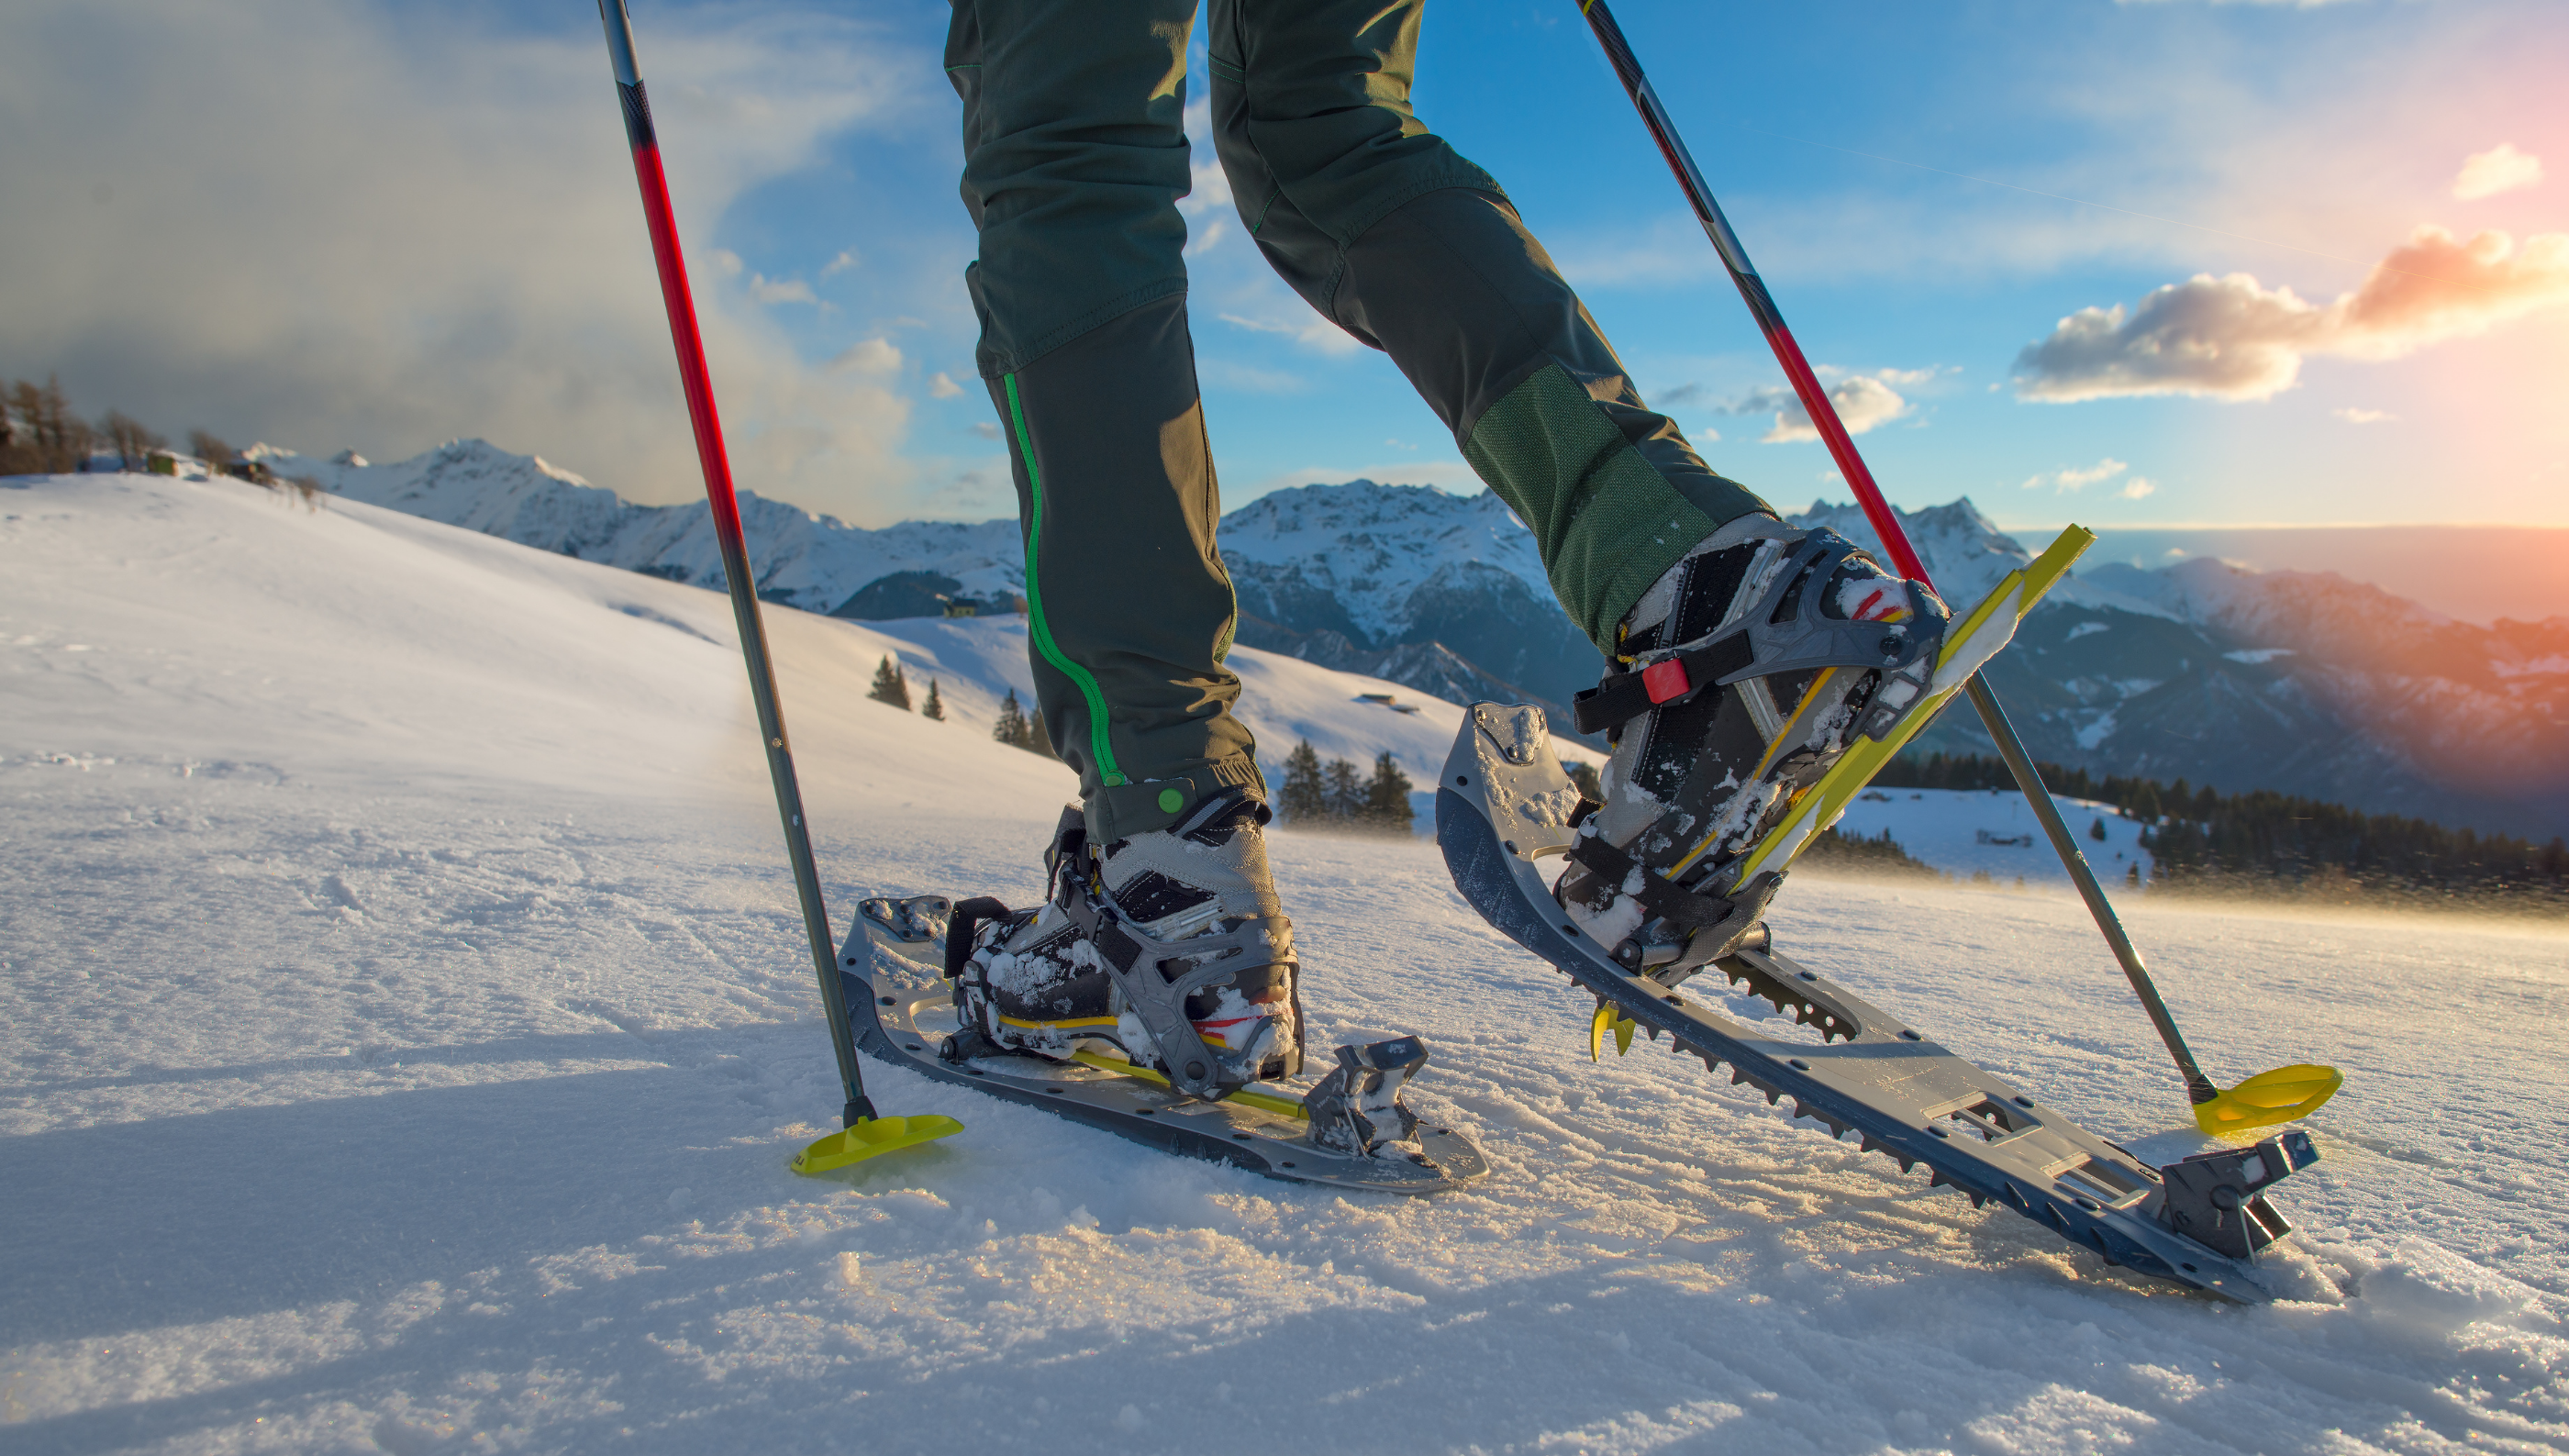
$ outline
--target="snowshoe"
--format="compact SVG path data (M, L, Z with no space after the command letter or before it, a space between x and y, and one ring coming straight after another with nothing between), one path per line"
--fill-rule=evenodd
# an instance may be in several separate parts
M1459 892L1497 928L1551 962L1599 999L1590 1047L1611 1023L1625 1047L1636 1030L1750 1085L1840 1137L1853 1130L1865 1150L1931 1169L1931 1184L1955 1186L1979 1206L1994 1200L2117 1265L2245 1303L2276 1296L2253 1257L2288 1227L2263 1196L2272 1183L2317 1157L2306 1135L2286 1134L2257 1159L2226 1155L2155 1169L1773 948L1762 921L1719 931L1726 948L1716 956L1632 954L1642 915L1608 942L1547 879L1541 861L1573 856L1598 812L1559 765L1541 708L1484 703L1470 709L1438 785L1436 833ZM1948 630L1920 683L1923 701L1903 706L1884 737L1856 740L1799 796L1756 817L1768 827L1733 858L1734 884L1781 871L1999 646L2094 537L2074 527ZM1790 1016L1801 1032L1742 1022L1678 993L1677 986L1705 967ZM2216 1211L2245 1208L2258 1205L2225 1223Z
M1489 1171L1477 1147L1459 1131L1420 1119L1399 1096L1429 1054L1416 1036L1336 1050L1336 1068L1309 1090L1286 1082L1301 1066L1301 1035L1289 930L1267 883L1255 803L1233 801L1170 832L1184 845L1123 842L1091 854L1079 814L1067 811L1053 839L1047 900L1022 911L986 898L953 903L939 896L865 899L839 959L856 1047L945 1081L958 1082L1174 1152L1229 1162L1278 1179L1383 1192L1424 1193L1462 1186Z

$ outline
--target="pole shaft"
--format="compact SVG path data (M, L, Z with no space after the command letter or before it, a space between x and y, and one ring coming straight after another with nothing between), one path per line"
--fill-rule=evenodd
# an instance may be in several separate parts
M1793 387L1813 425L1902 575L1933 584L1925 566L1717 203L1604 0L1581 0L1582 12ZM2039 774L1992 690L1978 674L1969 683L1968 693L2188 1086L2190 1099L2200 1104L2218 1094L2198 1066L2090 867L2077 848Z
M845 1093L844 1122L850 1126L877 1116L863 1089L862 1075L849 1034L849 1017L835 960L831 930L794 767L723 436L647 100L636 66L625 0L598 0L698 457L810 947Z

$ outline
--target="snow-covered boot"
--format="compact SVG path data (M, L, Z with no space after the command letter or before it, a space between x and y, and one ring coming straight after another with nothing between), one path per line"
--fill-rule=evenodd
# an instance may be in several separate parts
M1575 702L1581 731L1608 731L1614 749L1602 776L1605 803L1586 816L1555 894L1573 918L1629 968L1659 967L1669 982L1735 948L1760 918L1781 875L1763 870L1743 886L1728 871L1861 733L1881 738L1925 698L1949 613L1926 584L1896 578L1842 537L1753 515L1725 526L1659 577L1620 624L1616 668Z
M954 1059L1007 1051L1065 1060L1084 1043L1106 1043L1134 1063L1164 1072L1179 1091L1214 1097L1259 1079L1287 1077L1300 1070L1301 1034L1290 926L1272 886L1261 830L1269 811L1256 800L1235 793L1215 798L1178 826L1095 847L1076 806L1066 808L1046 858L1050 884L1044 905L1015 912L989 900L957 905L947 949L962 1032L945 1044Z

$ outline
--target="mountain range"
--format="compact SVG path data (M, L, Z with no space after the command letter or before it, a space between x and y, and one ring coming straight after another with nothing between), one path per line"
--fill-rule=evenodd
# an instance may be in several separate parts
M2569 828L2569 616L2475 626L2331 572L2255 571L2200 557L2154 571L2110 562L2077 573L2032 613L1989 674L2036 757L2094 771L2288 793L2545 840ZM1496 497L1358 482L1276 491L1222 518L1219 541L1239 595L1241 642L1393 681L1447 701L1521 697L1559 710L1603 665L1551 596L1531 536ZM723 578L706 506L640 507L539 459L467 439L390 466L344 454L328 464L264 449L278 475L308 475L334 493L577 557L717 589ZM744 492L741 508L763 599L819 612L873 619L941 611L941 602L1011 603L1024 587L1017 524L911 522L869 531ZM2030 553L1965 500L1903 514L1904 524L1948 600L1967 605ZM1926 750L1991 751L1977 718L1956 710L1922 735ZM1788 519L1880 545L1855 507L1818 504Z

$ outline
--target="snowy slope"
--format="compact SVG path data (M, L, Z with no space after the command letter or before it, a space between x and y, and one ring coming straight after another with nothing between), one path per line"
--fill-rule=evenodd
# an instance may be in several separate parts
M890 1110L958 1115L964 1136L817 1183L783 1169L838 1099L719 596L346 504L315 514L243 485L91 478L0 483L0 1411L12 1454L122 1450L1156 1451L2533 1451L2569 1448L2569 1181L2558 1027L2569 1010L2569 942L2468 924L2131 911L2178 1014L2222 1074L2315 1054L2346 1066L2349 1089L2314 1125L2329 1158L2283 1198L2304 1228L2281 1265L2306 1301L2239 1311L2123 1278L2012 1214L1976 1210L1653 1049L1588 1064L1584 1004L1457 902L1430 845L1280 836L1274 846L1321 1040L1415 1028L1437 1048L1419 1102L1477 1131L1497 1171L1471 1193L1415 1203L1271 1186L876 1067L874 1093ZM2121 981L2067 898L1809 882L1789 886L1774 920L1794 951L2098 1127L2128 1137L2182 1111ZM860 698L877 654L935 650L962 706L986 699L958 646L778 612L778 653L830 889L1034 891L1034 854L1069 781L1057 765Z
M1966 791L1875 788L1859 796L1836 826L1843 833L1870 838L1886 833L1911 856L1948 875L1967 880L1985 874L1998 884L2067 889L2068 877L2021 794L2016 791ZM2111 888L2121 884L2134 866L2145 883L2151 875L2152 857L2138 842L2144 826L2121 817L2111 805L2060 797L2055 803L2099 877ZM2105 830L2103 841L2090 837L2094 826Z

